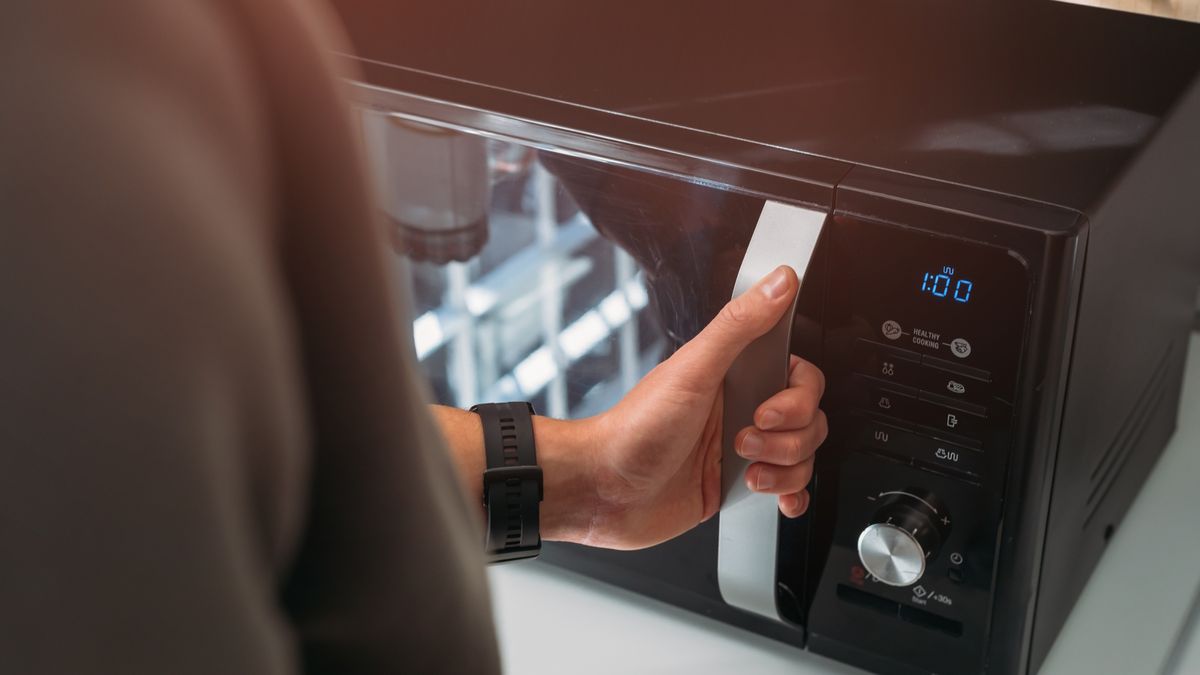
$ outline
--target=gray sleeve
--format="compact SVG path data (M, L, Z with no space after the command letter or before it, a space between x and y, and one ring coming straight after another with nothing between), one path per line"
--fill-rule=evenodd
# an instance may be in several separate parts
M383 228L367 192L358 142L349 122L339 75L325 53L337 40L327 5L277 2L297 10L283 13L264 0L237 0L256 36L270 107L278 111L271 128L281 154L277 181L284 229L279 241L297 328L314 446L305 529L281 593L298 640L306 673L354 674L431 673L487 675L500 669L484 568L479 493L465 498L440 434L426 407L429 394L414 354L403 282L389 275Z
M277 602L276 578L296 540L308 459L296 342L272 248L271 175L265 160L267 137L246 60L218 2L9 0L0 11L0 659L2 671L32 675L88 672L128 675L296 672L296 646Z

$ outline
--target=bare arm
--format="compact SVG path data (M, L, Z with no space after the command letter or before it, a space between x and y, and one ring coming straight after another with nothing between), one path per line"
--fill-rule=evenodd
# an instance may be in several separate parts
M545 485L545 497L540 513L543 538L615 548L638 548L658 543L684 532L717 512L719 501L723 377L737 352L776 323L799 286L791 270L780 270L755 289L731 302L703 332L655 369L611 410L590 419L566 421L535 417L534 433ZM738 452L757 461L746 473L751 489L780 496L780 509L793 518L807 510L808 496L805 488L811 476L813 454L826 435L825 419L818 406L824 387L823 375L813 365L793 356L789 387L761 405L755 416L756 426L740 430ZM484 457L481 426L477 415L459 410L434 405L434 414L446 438L465 491L474 504L481 504Z

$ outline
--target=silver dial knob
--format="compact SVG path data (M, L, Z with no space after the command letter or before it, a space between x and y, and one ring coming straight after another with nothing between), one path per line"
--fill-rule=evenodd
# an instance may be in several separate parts
M874 523L863 530L858 539L857 546L860 559L866 570L881 582L894 586L908 586L918 581L925 572L926 553L915 537L898 526L886 523Z
M869 525L860 533L857 543L859 557L864 567L873 577L886 584L901 587L915 584L925 572L927 562L933 558L948 535L951 521L943 503L927 491L911 488L881 493L876 497L878 508Z

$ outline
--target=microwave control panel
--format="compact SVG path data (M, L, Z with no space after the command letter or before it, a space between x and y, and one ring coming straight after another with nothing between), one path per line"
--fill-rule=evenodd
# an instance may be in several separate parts
M901 227L836 216L828 243L824 308L824 368L827 378L825 404L832 432L818 460L814 512L813 555L827 554L809 565L819 570L808 625L812 648L834 644L876 653L909 666L939 672L979 672L986 643L1005 469L1011 448L1013 403L1026 327L1031 278L1024 262L1004 248Z

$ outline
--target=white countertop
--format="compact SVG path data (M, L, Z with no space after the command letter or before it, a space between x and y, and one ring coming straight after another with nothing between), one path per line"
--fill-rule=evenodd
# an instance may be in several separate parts
M1200 338L1192 337L1178 431L1113 538L1039 674L1200 675L1200 622L1194 602L1200 593L1200 432ZM586 675L683 673L698 675L737 672L756 675L819 675L861 673L862 671L683 610L537 562L491 567L494 610L506 672L515 675L565 674Z

